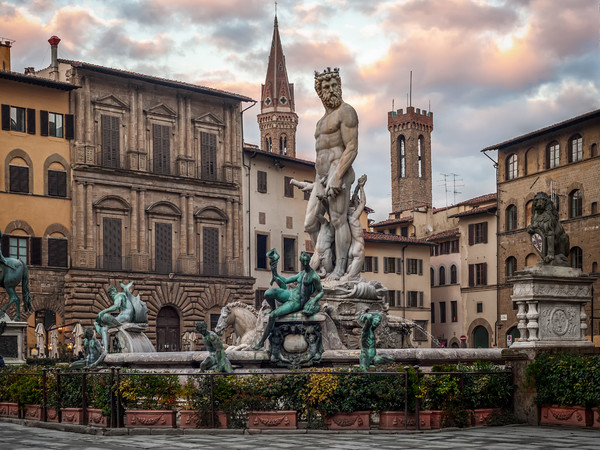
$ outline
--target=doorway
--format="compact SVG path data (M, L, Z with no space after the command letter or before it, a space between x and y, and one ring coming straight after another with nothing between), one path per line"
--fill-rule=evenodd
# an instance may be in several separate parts
M179 314L175 308L171 306L165 306L159 310L157 317L157 351L163 352L180 351L180 319Z
M473 348L489 348L489 334L486 328L480 325L475 328L473 332Z

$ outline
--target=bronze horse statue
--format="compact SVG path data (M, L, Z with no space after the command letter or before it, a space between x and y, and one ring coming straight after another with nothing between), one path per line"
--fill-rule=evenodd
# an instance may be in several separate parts
M7 304L0 309L0 318L2 318L9 307L14 303L16 308L16 313L14 321L19 321L21 312L20 309L20 300L15 290L16 286L22 282L23 305L26 312L32 311L31 300L29 286L28 270L26 265L19 259L11 258L5 258L9 265L0 264L0 287L4 287L9 296L9 300Z

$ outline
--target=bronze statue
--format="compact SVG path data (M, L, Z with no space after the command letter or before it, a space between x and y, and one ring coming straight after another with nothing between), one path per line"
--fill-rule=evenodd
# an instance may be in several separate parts
M324 293L318 274L311 268L310 263L311 257L307 252L302 252L300 256L300 260L303 270L296 275L286 279L277 273L277 263L280 258L274 248L266 254L272 260L270 261L273 277L271 283L276 282L279 287L270 289L265 292L265 298L272 310L269 314L268 322L261 339L254 347L254 351L262 348L266 340L272 332L276 319L285 315L301 311L308 316L316 314L320 308L319 301ZM287 289L287 285L294 282L298 282L297 286L292 289ZM281 305L277 307L276 302Z
M358 322L364 326L361 333L361 351L359 361L361 369L366 371L370 366L385 363L392 363L393 359L389 354L381 354L377 355L376 348L376 342L375 329L380 325L382 318L381 313L371 313L367 311L359 317Z
M214 332L207 329L207 325L205 321L201 321L196 323L196 330L202 335L204 344L210 355L201 363L200 368L203 370L213 370L226 373L233 373L232 366L226 355L223 345L218 335Z
M84 367L93 368L103 363L107 353L95 336L95 332L93 328L86 328L84 335L84 359L76 361L69 366L72 368L80 368Z
M9 307L14 303L16 308L16 313L14 320L19 322L21 315L20 304L20 300L14 288L20 283L22 283L23 304L25 312L32 311L31 300L29 286L28 270L26 264L19 259L11 258L5 258L0 250L0 287L4 287L9 297L9 302L0 309L0 318L2 318ZM0 231L0 238L3 236Z
M531 224L527 227L527 231L531 236L532 243L541 256L540 265L569 266L568 256L570 249L570 245L569 238L559 221L558 214L550 197L544 192L538 192L535 196L533 202Z

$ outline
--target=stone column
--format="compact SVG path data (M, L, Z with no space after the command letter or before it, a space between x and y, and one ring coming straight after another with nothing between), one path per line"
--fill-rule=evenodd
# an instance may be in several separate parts
M145 190L140 190L139 193L138 203L139 211L138 224L139 222L139 249L140 253L145 254L147 253L146 228L147 227L145 213Z
M188 230L187 237L187 254L191 256L195 255L194 234L194 196L190 194L187 198L188 203L187 214L187 226Z
M138 214L137 201L138 193L134 188L130 192L130 196L132 208L131 213L131 228L130 232L131 248L131 253L138 253Z
M192 141L193 137L192 132L192 125L191 120L192 116L191 107L191 100L188 96L185 99L185 104L186 108L185 113L185 119L184 117L185 122L186 138L185 155L190 158L192 154Z
M180 218L179 229L180 227L179 251L180 255L187 255L187 217L188 213L187 209L186 194L182 193L180 195L180 208L182 212L182 216Z
M92 203L93 195L93 184L89 182L86 186L86 206L87 218L86 243L86 249L91 250L94 246L94 224L93 201Z
M75 214L76 224L76 244L78 250L83 250L85 247L84 237L85 235L85 207L84 186L84 182L76 181L76 210Z

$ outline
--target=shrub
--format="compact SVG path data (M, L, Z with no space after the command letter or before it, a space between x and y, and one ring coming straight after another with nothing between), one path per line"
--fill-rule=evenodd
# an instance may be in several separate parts
M126 409L159 410L172 409L176 406L178 398L180 394L180 385L177 375L154 375L150 373L146 374L130 372L124 372L121 379L118 387L122 402Z
M10 380L10 383L7 388L9 401L14 402L18 402L22 404L41 404L43 395L42 380L41 372L37 369L23 366L17 369L17 373L13 374Z

